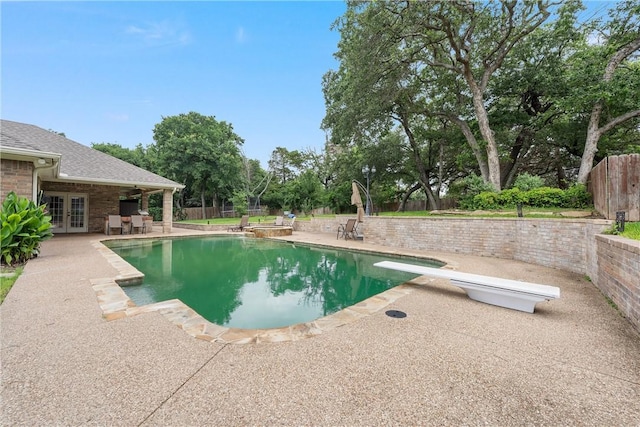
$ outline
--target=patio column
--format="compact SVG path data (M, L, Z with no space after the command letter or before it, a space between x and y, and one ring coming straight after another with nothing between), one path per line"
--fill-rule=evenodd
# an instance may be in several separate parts
M163 233L171 233L172 227L172 222L173 200L173 193L171 189L163 189L163 214L162 229Z
M141 195L141 210L146 211L148 212L149 196L146 192L143 192Z

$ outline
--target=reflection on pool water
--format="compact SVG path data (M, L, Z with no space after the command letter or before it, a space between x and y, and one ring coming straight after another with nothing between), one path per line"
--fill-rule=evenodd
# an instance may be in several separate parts
M145 275L144 282L139 285L124 287L125 292L139 306L171 299L179 299L209 321L223 326L252 329L281 327L314 320L355 304L415 277L417 275L374 267L373 263L394 257L258 239L231 237L202 237L173 239L106 241L106 245ZM404 262L435 267L442 266L437 261L402 258Z

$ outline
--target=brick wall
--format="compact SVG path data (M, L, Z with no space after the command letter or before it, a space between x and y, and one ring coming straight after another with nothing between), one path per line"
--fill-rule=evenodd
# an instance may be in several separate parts
M611 235L596 235L598 274L596 283L599 289L617 305L619 309L638 331L640 331L640 242Z
M34 167L32 162L4 159L0 159L1 178L0 193L0 201L4 201L9 192L14 191L18 195L32 200L33 196L33 176L32 172Z
M640 242L615 236L600 234L613 223L608 220L574 219L540 219L518 218L508 219L468 218L368 217L359 227L367 242L387 246L476 255L518 260L586 275L603 293L614 301L623 314L636 329L640 330ZM336 234L338 225L346 223L348 216L332 218L314 218L310 221L296 221L296 231Z
M110 214L119 214L119 187L100 185L51 182L44 182L40 185L42 190L52 192L61 192L82 193L87 194L88 200L88 232L93 233L100 233L104 232L105 224L105 217Z
M594 277L598 271L589 264L596 259L596 250L594 236L608 227L611 222L606 220L565 219L561 220L547 219L509 218L440 218L418 217L373 217L366 218L364 223L359 225L359 229L365 236L366 242L386 246L477 255L517 260L580 273ZM348 217L314 218L310 221L297 221L295 230L335 234L339 224L345 224Z

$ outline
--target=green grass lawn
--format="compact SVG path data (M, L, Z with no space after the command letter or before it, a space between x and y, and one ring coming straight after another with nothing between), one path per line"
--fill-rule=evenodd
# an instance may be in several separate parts
M180 223L200 224L221 225L237 225L241 222L239 217L237 218L216 218L193 220L176 221ZM269 215L267 216L250 216L249 221L250 224L274 224L276 216L274 215ZM297 216L296 221L308 221L313 217L309 216ZM332 218L336 216L333 214L329 214L325 215L316 215L315 218Z
M439 212L435 213L428 211L392 212L382 212L378 214L382 216L432 217L463 217L510 218L517 217L516 209L506 210L488 211L477 213L468 212L448 213L450 214ZM525 208L523 210L523 216L529 218L540 218L569 219L572 217L565 217L560 215L561 212L568 211L568 209L550 208ZM202 224L221 225L230 226L239 224L241 218L213 218L211 219L178 221L183 223ZM625 237L636 240L640 240L640 222L629 222L625 224L625 232L620 234ZM249 220L250 224L269 224L275 221L276 216L270 215L268 216L251 216ZM310 220L312 216L298 216L295 221L301 221ZM315 218L334 218L335 214L326 214L324 215L316 215ZM571 211L582 211L587 213L591 213L592 209L580 210L575 209Z
M421 211L399 212L381 212L379 216L414 216L449 217L483 217L490 218L503 217L510 218L517 217L517 211L514 207L513 209L506 209L487 211L457 211L441 212ZM523 207L523 216L530 218L571 218L560 214L563 212L571 211L574 212L583 212L589 215L593 213L593 209L572 209L550 208L533 208Z
M485 217L489 218L502 217L517 217L517 212L515 208L513 209L507 209L491 211L473 212L458 211L454 213L423 211L391 212L381 212L375 215L384 216L430 217ZM559 214L562 212L569 211L569 209L552 208L529 208L525 207L523 210L524 217L535 218L567 218ZM234 225L239 224L241 218L213 218L201 220L185 220L180 222L198 224L225 225ZM267 216L251 216L249 220L250 224L269 223L274 223L276 216L272 215ZM301 221L310 220L313 216L298 216L295 221ZM325 214L323 215L315 215L316 218L333 218L336 214ZM574 209L573 211L582 211L591 214L593 209L588 209L582 210ZM347 213L340 216L356 215L355 213L349 214Z
M627 222L629 223L625 223L625 228L624 232L620 234L622 236L627 238L636 240L640 240L640 222Z
M200 224L223 225L238 225L240 222L240 218L234 218L215 218L207 219L191 220L177 221L183 223ZM274 223L276 216L250 216L249 220L250 224L267 223Z
M21 266L16 268L6 267L2 267L0 270L1 275L0 278L0 304L3 302L11 288L17 279L23 271L23 267Z

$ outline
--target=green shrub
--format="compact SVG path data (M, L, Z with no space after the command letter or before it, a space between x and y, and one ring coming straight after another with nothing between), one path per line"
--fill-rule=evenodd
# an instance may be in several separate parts
M534 189L539 188L544 186L544 182L542 178L538 176L534 176L529 174L525 172L517 176L512 187L520 190L524 192Z
M22 264L38 254L41 242L52 237L50 217L44 214L45 205L39 206L25 198L17 196L14 192L10 192L4 201L0 213L0 220L2 224L1 235L1 246L0 261L7 265L13 265Z
M519 204L530 207L547 208L564 208L583 209L592 206L592 197L583 184L576 184L566 190L541 186L543 180L539 177L523 173L517 178L513 188L504 190L499 193L495 192L491 184L485 183L480 176L470 175L454 184L451 189L451 194L458 197L458 204L460 208L468 210L486 210L508 208L514 208Z
M501 207L515 207L518 203L527 204L529 200L526 192L522 191L518 188L514 188L505 190L499 193L498 202Z
M576 184L565 190L566 207L581 209L587 208L593 204L592 198L591 194L587 191L587 187L583 184Z
M563 207L565 204L565 193L562 189L546 187L542 187L533 189L526 192L526 196L528 199L528 205L536 207Z
M149 207L148 211L150 216L152 216L154 221L162 221L163 217L163 208L159 207Z
M460 193L459 200L459 206L463 209L483 209L474 205L474 198L481 193L486 192L495 192L494 187L489 183L484 182L483 178L474 174L472 174L464 178L460 183L457 189Z
M591 195L587 191L585 185L575 185L565 191L557 188L541 187L526 191L522 191L518 188L514 188L497 193L490 191L482 192L476 195L470 200L466 200L462 208L469 210L486 210L508 208L515 208L519 203L529 207L550 208L568 208L583 209L592 205Z
M490 192L486 191L476 195L473 199L473 208L476 209L486 210L497 209L500 207L498 202L499 194L495 192Z
M233 204L234 210L237 215L246 215L248 212L249 203L248 205L247 193L240 191L236 191L232 196L231 200Z

